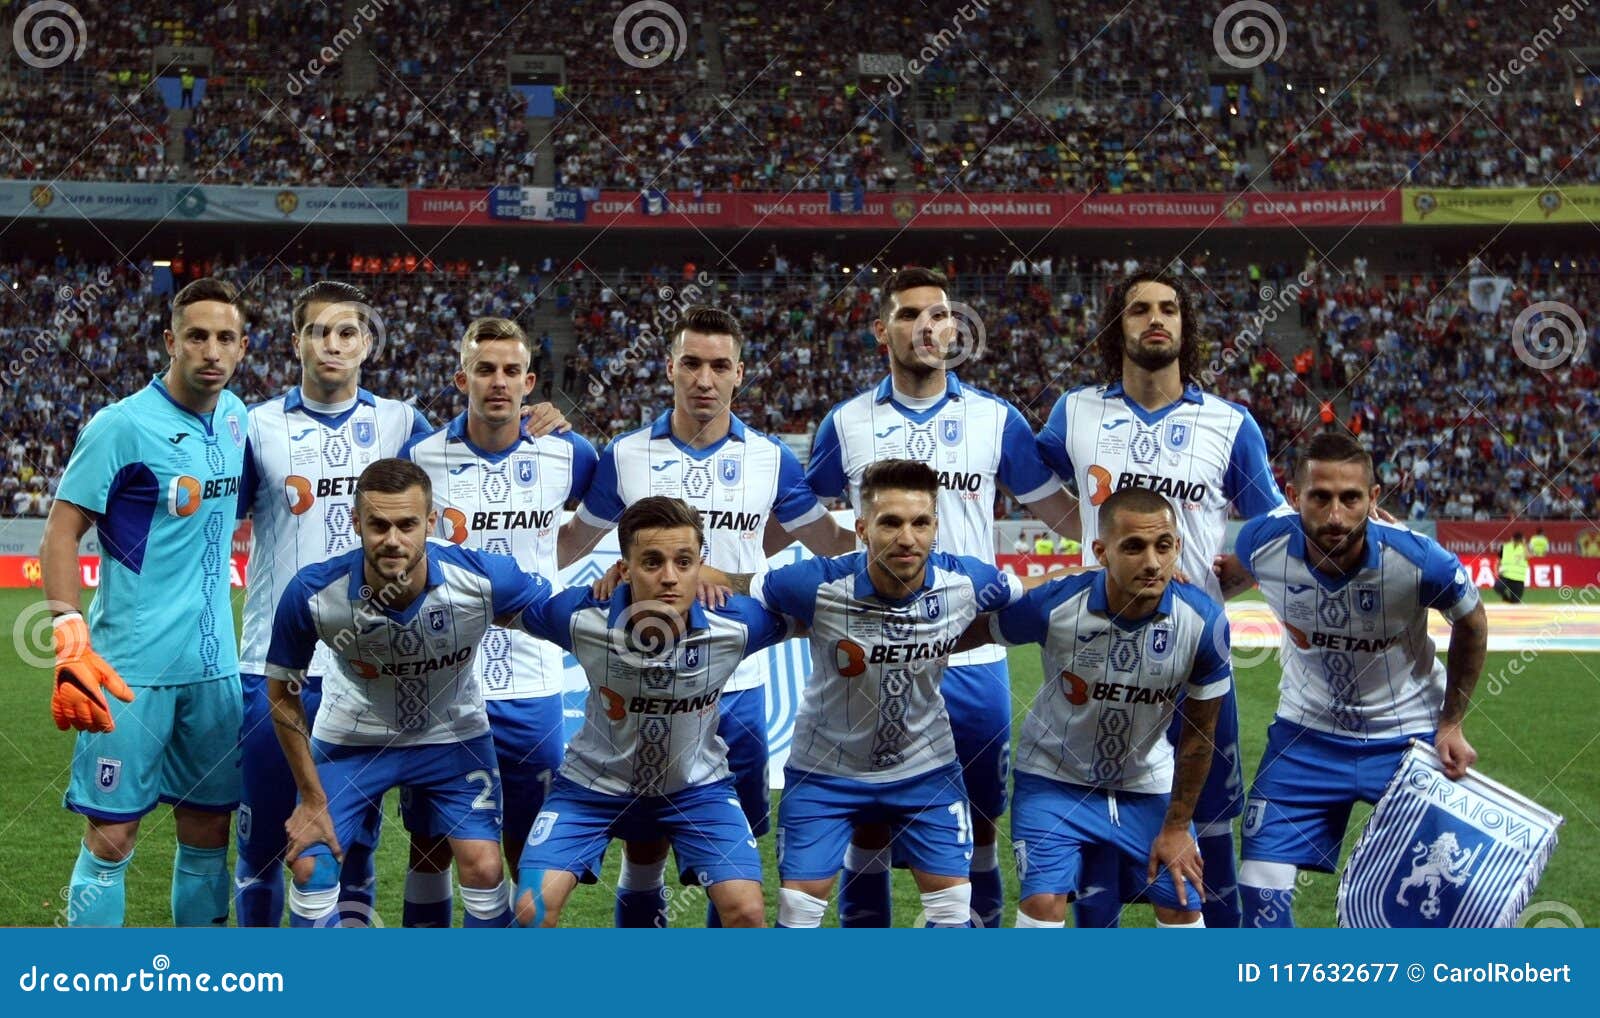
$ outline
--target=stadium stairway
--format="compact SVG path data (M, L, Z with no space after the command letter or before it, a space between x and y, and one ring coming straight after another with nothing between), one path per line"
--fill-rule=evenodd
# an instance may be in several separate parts
M717 5L705 5L704 18L701 27L701 37L708 68L708 72L705 84L714 90L719 92L724 88L726 83L721 34L721 18Z
M1041 54L1056 54L1060 52L1060 34L1053 3L1049 0L1036 0L1033 6L1032 19L1035 27L1041 37ZM1041 59L1035 89L1050 90L1064 74L1055 65L1057 61Z
M377 59L365 43L348 48L341 56L342 68L340 79L340 88L345 95L359 95L381 90L386 92L392 89L380 87L380 78L389 79L388 72L380 72ZM367 0L345 0L343 11L345 25L357 24L358 9L364 5L371 7Z

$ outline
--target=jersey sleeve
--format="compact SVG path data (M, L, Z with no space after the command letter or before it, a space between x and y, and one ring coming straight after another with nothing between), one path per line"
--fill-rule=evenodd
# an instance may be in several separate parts
M750 656L787 639L792 635L794 627L786 617L768 609L754 598L735 595L716 613L735 618L746 625L749 633L744 655Z
M1246 571L1254 578L1259 580L1253 564L1253 558L1260 545L1268 523L1268 517L1259 516L1245 523L1236 536L1234 548L1234 554Z
M1020 502L1026 504L1040 500L1059 490L1060 486L1052 468L1043 461L1034 435L1019 411L1007 401L1005 408L1005 422L1002 434L997 480Z
M1022 598L1024 593L1020 580L1016 576L978 558L967 556L958 556L953 558L954 567L973 581L978 612L996 612Z
M531 604L519 615L514 626L531 635L552 643L568 651L572 651L571 619L590 599L590 589L586 584L565 589L537 603Z
M412 462L416 462L415 449L427 435L419 435L413 432L407 439L398 453L398 458L404 459Z
M1481 600L1478 589L1457 557L1435 541L1425 541L1419 589L1419 599L1424 606L1438 610L1453 623L1476 609Z
M809 627L813 622L818 588L829 579L827 564L838 560L818 557L807 559L757 575L751 583L751 597L765 608L799 620Z
M138 439L126 422L119 406L110 405L97 412L82 429L58 487L56 498L71 503L96 514L103 514L123 471L138 464Z
M551 595L551 586L544 577L524 571L516 560L510 556L460 549L471 558L483 576L489 581L493 619L515 618L523 614L528 608L548 601Z
M1223 493L1242 517L1249 518L1262 515L1285 503L1271 469L1264 437L1257 423L1248 411L1241 411L1243 416L1233 444L1224 478Z
M1219 608L1206 617L1189 676L1187 693L1198 699L1209 699L1223 695L1231 686L1231 633L1225 612Z
M782 441L773 439L779 453L778 491L773 513L787 531L808 525L826 515L826 510L809 484L796 456Z
M574 432L559 433L559 437L569 442L572 446L571 485L567 498L581 500L585 498L591 487L596 471L599 455L590 441Z
M1023 597L991 616L990 632L995 641L1004 645L1043 644L1047 637L1049 616L1059 598L1061 588L1058 580L1027 591Z
M408 443L431 434L434 428L422 411L413 405L413 420Z
M814 436L811 454L806 470L805 479L807 484L819 499L843 498L848 490L848 479L844 473L842 451L839 441L836 423L837 409L828 413Z
M299 577L294 577L286 586L273 617L267 659L267 674L269 678L287 681L297 677L309 667L319 639L311 606L313 593Z
M625 508L620 497L615 451L617 445L613 442L600 452L590 483L577 512L578 517L591 526L608 529L619 520Z
M1057 476L1060 480L1069 485L1074 484L1074 468L1067 451L1067 394L1063 394L1055 404L1044 426L1035 438L1036 447L1040 458Z

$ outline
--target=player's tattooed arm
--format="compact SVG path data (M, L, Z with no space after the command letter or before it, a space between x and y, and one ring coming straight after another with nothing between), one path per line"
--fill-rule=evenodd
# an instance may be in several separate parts
M327 844L336 857L342 858L342 849L334 832L325 793L317 773L311 747L311 733L300 694L303 677L303 672L293 680L270 679L268 685L269 704L274 728L299 793L298 802L285 826L288 837L285 860L292 863L303 850L319 842Z
M1177 890L1180 907L1189 908L1191 900L1198 906L1204 895L1203 877L1204 869L1198 845L1189 830L1196 802L1203 787L1212 762L1215 729L1223 697L1202 700L1189 696L1180 707L1183 725L1177 752L1170 804L1161 829L1151 847L1147 878L1153 883L1163 869L1171 872ZM1197 897L1191 899L1188 888L1194 888Z
M1224 600L1230 599L1238 594L1253 588L1257 583L1235 554L1217 555L1213 562L1213 572L1219 580Z
M755 573L730 574L709 565L702 565L700 572L700 579L702 584L709 584L729 588L733 593L749 596L752 583Z
M1464 719L1486 659L1488 632L1487 614L1480 602L1473 611L1453 624L1446 659L1446 689L1435 744L1446 774L1451 779L1460 779L1477 759L1477 753L1465 737L1463 730Z

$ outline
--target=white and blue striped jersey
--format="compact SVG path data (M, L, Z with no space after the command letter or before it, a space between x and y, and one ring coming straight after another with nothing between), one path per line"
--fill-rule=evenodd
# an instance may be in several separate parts
M488 555L432 539L426 544L427 576L425 591L403 610L389 611L366 581L362 548L299 570L287 585L274 618L266 675L287 682L304 674L320 641L333 652L312 734L320 740L345 745L378 746L432 744L464 741L489 732L490 726L480 686L473 674L472 658L494 618L521 620L525 609L538 609L549 599L551 586L542 578L522 572L510 557Z
M770 608L809 626L813 668L798 710L788 767L879 784L906 779L957 762L955 745L940 683L954 645L979 613L999 610L1022 596L1020 580L985 561L936 552L930 556L922 588L903 601L880 596L869 577L865 551L831 558L817 557L767 572L752 581L752 596Z
M859 512L861 480L868 465L884 459L910 459L926 463L939 475L938 532L934 550L995 562L994 516L997 482L1025 505L1060 491L1060 484L1040 459L1031 430L1019 411L1003 399L964 383L952 372L947 374L945 395L933 407L913 411L895 400L891 377L885 377L876 388L835 405L818 428L807 468L807 481L818 496L827 499L846 497ZM1004 659L1003 649L988 646L956 656L955 665L986 664Z
M584 496L592 477L598 454L587 440L571 432L533 439L524 434L509 448L492 454L471 443L464 412L444 427L409 444L402 454L423 468L432 481L434 508L440 512L437 535L457 545L514 558L522 569L554 582L557 575L557 535L566 501ZM487 700L503 700L554 695L562 692L563 655L553 644L502 627L491 627L473 663Z
M1371 520L1366 524L1365 555L1353 573L1335 578L1311 567L1306 557L1306 538L1298 514L1287 509L1249 521L1236 538L1235 555L1256 580L1285 633L1281 646L1282 671L1278 717L1307 728L1360 740L1432 734L1444 701L1446 669L1427 630L1427 611L1434 608L1455 623L1480 605L1480 594L1457 557L1432 539L1399 526Z
M1232 683L1228 623L1222 606L1198 587L1172 580L1154 612L1140 620L1116 617L1109 609L1104 569L1058 579L1037 588L990 619L991 636L1002 644L1041 643L1045 679L1026 717L1013 759L1017 770L1073 784L1138 793L1169 793L1172 785L1175 752L1167 734L1180 698L1211 699L1225 694Z
M1075 485L1082 505L1083 557L1086 566L1096 563L1091 543L1099 536L1098 508L1114 491L1130 486L1148 488L1166 497L1174 506L1183 543L1178 567L1217 601L1222 601L1220 585L1212 571L1212 562L1224 545L1229 503L1246 519L1269 512L1284 503L1270 468L1263 433L1244 407L1206 393L1191 382L1178 401L1152 413L1127 396L1120 383L1071 389L1058 400L1037 439L1039 454L1061 479Z
M419 411L411 405L358 390L354 407L331 416L308 408L299 387L248 409L245 470L238 512L252 516L252 534L239 669L245 674L264 674L274 611L289 580L302 568L348 550L357 544L353 523L355 484L364 467L378 459L397 456L410 439L433 429ZM310 668L314 675L324 672L325 655Z
M675 641L656 641L653 647L638 647L629 642L627 628L632 588L622 583L607 601L594 598L588 587L573 587L523 614L525 629L575 654L590 684L583 724L566 749L559 773L590 790L613 795L667 795L729 776L726 744L717 733L720 720L720 699L741 661L791 636L788 622L747 597L732 596L723 608L708 610L692 601L686 632Z
M576 513L588 525L606 530L614 526L628 506L647 496L668 496L681 499L701 512L705 536L705 563L729 573L757 573L768 568L762 540L769 516L789 531L821 519L827 512L806 484L800 463L784 444L733 417L729 434L706 449L696 449L678 440L670 430L670 410L649 425L617 437L603 449L588 492ZM727 685L727 693L765 687L768 677L765 656L748 657Z

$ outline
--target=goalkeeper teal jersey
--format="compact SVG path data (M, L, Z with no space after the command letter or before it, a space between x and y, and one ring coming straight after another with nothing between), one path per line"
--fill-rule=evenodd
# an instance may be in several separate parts
M231 544L244 457L246 410L237 396L224 390L213 412L199 416L174 401L159 377L146 388L98 411L81 431L56 496L95 515L101 550L98 592L87 614L94 649L131 685L150 686L198 682L238 672L234 618L230 602Z

